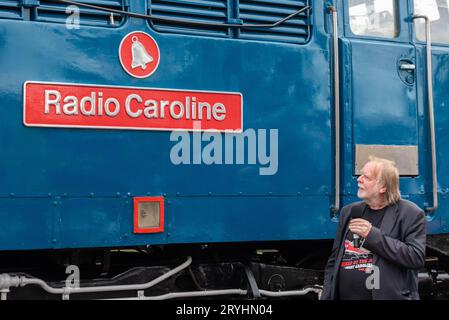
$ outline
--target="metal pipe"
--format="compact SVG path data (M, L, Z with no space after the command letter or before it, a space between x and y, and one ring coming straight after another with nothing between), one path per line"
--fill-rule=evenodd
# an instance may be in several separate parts
M444 281L449 281L449 274L445 273L446 274L438 274L437 279L437 280Z
M336 216L340 208L340 88L339 63L338 30L338 13L335 6L329 6L329 11L332 15L333 29L333 66L334 80L333 78L334 86L333 90L334 92L334 102L335 124L335 193L335 200L334 204L332 208L333 216Z
M177 292L165 294L164 295L147 297L142 294L135 297L127 298L105 299L106 300L164 300L178 298L182 298L205 297L209 296L232 295L247 295L247 290L235 289L228 289L224 290L215 290L205 291L183 292Z
M436 154L435 132L434 117L433 85L432 68L431 43L431 27L430 20L427 16L423 15L413 15L411 20L420 19L424 19L426 23L426 57L427 85L428 103L429 121L431 146L432 168L432 180L433 186L432 190L433 194L433 206L424 209L429 212L433 212L437 210L438 206L437 179Z
M5 290L1 290L0 293L1 295L0 300L3 301L7 300L7 296L10 291L7 289L3 289Z
M307 288L307 289L292 291L281 291L277 292L262 290L260 290L260 294L264 296L273 297L279 297L298 296L302 296L307 294L311 292L316 293L320 299L320 297L322 292L322 289L314 288Z
M191 264L193 258L188 257L187 261L177 267L173 269L161 276L149 282L142 284L109 286L87 287L72 288L72 287L55 288L51 287L45 282L42 279L21 277L20 276L19 281L11 282L11 286L16 286L37 285L44 289L47 292L53 294L60 294L66 297L71 294L104 292L121 291L140 290L144 290L154 286L186 268ZM11 277L9 275L7 276L16 281L18 277ZM0 275L0 280L2 276L6 276L4 275Z
M449 274L447 273L438 273L436 276L436 280L439 281L449 281ZM421 279L432 278L430 274L427 272L421 272L419 273L418 274L418 278Z
M146 297L143 295L139 295L136 297L125 298L105 299L106 300L163 300L177 298L184 298L203 297L207 296L230 295L247 295L248 291L239 289L229 289L225 290L215 290L205 291L183 292L170 293L158 296ZM308 288L303 290L287 291L282 291L276 292L264 290L257 290L261 295L269 297L279 297L298 296L302 296L307 294L311 292L316 293L320 297L323 289L313 288Z

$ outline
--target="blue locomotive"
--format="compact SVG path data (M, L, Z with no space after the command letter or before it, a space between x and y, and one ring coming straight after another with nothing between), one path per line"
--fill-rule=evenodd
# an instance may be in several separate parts
M423 292L436 293L447 278L442 272L449 269L448 206L449 178L444 169L449 166L449 140L447 136L449 69L448 1L351 0L347 1L276 0L0 0L0 69L0 290L2 299L163 298L218 296L261 297L317 297L341 207L356 200L358 172L371 154L393 160L398 164L402 196L426 210L428 219L428 268L420 274Z

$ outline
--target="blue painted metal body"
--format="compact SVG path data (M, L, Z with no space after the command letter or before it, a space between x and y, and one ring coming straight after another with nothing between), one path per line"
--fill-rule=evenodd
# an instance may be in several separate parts
M142 19L126 18L118 28L87 27L69 30L63 24L4 19L0 20L0 250L129 246L153 244L320 239L331 239L337 226L330 216L329 208L333 201L334 152L331 56L331 26L327 6L320 1L312 1L312 38L304 45L162 33L156 32ZM29 128L22 124L23 85L25 81L43 81L145 87L242 92L244 102L244 129L279 129L279 170L274 176L260 176L258 165L173 165L170 160L170 132L75 129ZM342 194L344 205L356 200L357 183L354 174L354 144L374 144L419 145L419 177L401 179L402 194L422 207L432 200L425 85L425 48L423 43L414 43L411 24L404 20L410 12L409 3L400 1L400 37L390 40L352 36L346 21L347 9L340 0L337 5L340 18L340 38L342 81ZM434 50L435 108L440 208L428 223L429 233L447 233L449 177L445 172L449 159L447 131L449 96L445 90L448 86L449 46L436 46ZM157 41L162 56L158 70L148 79L133 79L122 69L118 60L118 47L125 34L138 30L147 32ZM147 235L133 234L133 196L165 195L165 232ZM407 85L398 77L396 63L401 56L412 59L418 66L416 84ZM130 1L129 11L146 13L146 1Z

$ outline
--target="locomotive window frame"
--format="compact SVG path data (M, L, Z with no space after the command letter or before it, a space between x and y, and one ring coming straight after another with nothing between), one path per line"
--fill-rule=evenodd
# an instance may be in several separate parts
M394 36L384 36L380 34L372 33L356 33L352 27L351 23L351 19L349 1L343 1L344 10L345 28L345 34L352 37L368 39L372 39L386 41L397 41L401 36L401 5L400 1L396 0L391 0L393 5L394 15L393 13L394 22L393 20L394 30Z
M435 39L436 36L435 31L436 30L435 25L438 22L443 22L449 28L449 0L434 0L439 4L444 1L446 2L448 9L447 15L445 20L441 21L441 17L442 17L440 9L442 7L438 6L439 20L433 21L431 16L431 37L432 45L445 46L449 46L449 33L447 36L446 42L440 40L439 38ZM425 35L425 24L423 19L416 19L413 24L413 31L414 29L413 35L414 41L421 44L426 42ZM411 0L411 9L413 14L417 14L420 12L416 12L416 0ZM442 33L447 33L447 31L446 31Z

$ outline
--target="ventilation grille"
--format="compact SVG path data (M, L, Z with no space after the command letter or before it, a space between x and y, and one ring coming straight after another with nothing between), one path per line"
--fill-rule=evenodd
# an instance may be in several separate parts
M301 9L308 5L308 1L293 1L271 0L240 0L239 7L239 17L244 23L259 24L272 24ZM302 44L308 42L310 34L310 29L308 12L305 11L277 27L271 28L240 28L238 38L247 39L297 43Z
M179 20L185 20L189 21L222 24L227 22L228 12L228 0L149 0L150 15ZM220 26L203 26L161 21L153 20L152 25L155 30L163 32L168 32L190 34L198 34L220 36L227 37L231 34L229 28Z
M19 5L19 0L0 0L0 18L13 19L22 19L22 8L20 4Z
M70 7L66 4L62 3L54 2L50 0L40 0L40 6L37 6L34 20L44 22L66 23L68 18L75 13L73 10L69 10ZM79 19L80 25L84 25L108 27L119 27L125 19L123 15L114 14L114 26L110 22L110 13L103 11L79 6ZM78 2L88 4L95 5L111 9L125 10L124 0L78 0Z
M148 0L150 14L155 16L184 21L220 24L230 23L257 24L272 24L309 5L310 0ZM309 41L311 35L310 16L311 9L304 12L274 28L230 28L223 26L214 26L186 24L175 21L163 21L153 20L152 25L155 30L162 32L230 37L244 39L304 44Z

